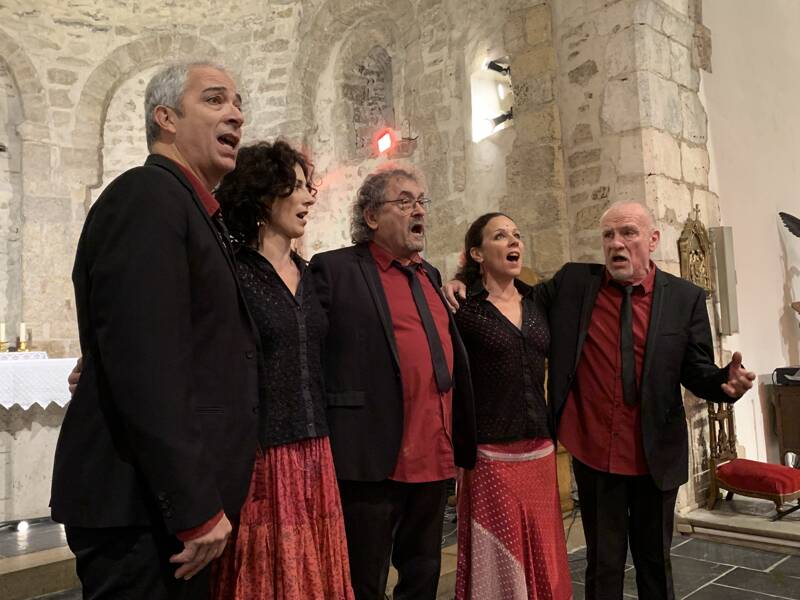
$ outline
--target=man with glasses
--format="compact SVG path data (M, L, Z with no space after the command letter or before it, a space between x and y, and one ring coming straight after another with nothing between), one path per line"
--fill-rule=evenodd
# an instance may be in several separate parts
M441 274L418 254L424 248L425 214L430 205L420 177L409 167L392 165L369 175L359 190L351 221L353 246L316 255L310 263L317 291L329 320L324 367L331 443L340 487L346 529L353 586L357 600L383 600L390 558L400 577L392 595L395 600L434 600L437 592L441 551L441 538L447 480L455 476L455 467L473 468L475 457L475 428L471 386L464 347L440 292Z

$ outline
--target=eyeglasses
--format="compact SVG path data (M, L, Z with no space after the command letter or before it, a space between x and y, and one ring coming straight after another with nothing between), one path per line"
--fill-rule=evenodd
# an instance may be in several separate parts
M407 195L405 195L395 200L385 201L381 204L387 204L396 203L402 213L410 213L416 205L419 204L421 208L427 210L431 203L431 199L425 196L422 196L416 199Z

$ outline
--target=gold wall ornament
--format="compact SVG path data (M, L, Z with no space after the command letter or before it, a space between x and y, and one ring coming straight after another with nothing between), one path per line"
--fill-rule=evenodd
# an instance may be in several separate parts
M713 292L713 279L711 265L711 253L712 249L710 240L707 230L699 218L699 205L696 205L686 222L678 242L681 271L681 277L703 288L709 297Z

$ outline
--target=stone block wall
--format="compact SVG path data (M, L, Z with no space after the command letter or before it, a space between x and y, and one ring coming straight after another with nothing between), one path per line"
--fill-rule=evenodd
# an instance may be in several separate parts
M245 141L281 136L309 151L317 167L318 203L307 233L297 246L305 255L349 244L350 203L363 176L385 160L372 155L370 131L384 124L417 141L408 159L424 173L433 203L429 216L427 256L448 275L454 273L466 225L479 214L503 207L520 221L528 236L529 262L538 271L552 272L568 254L568 247L559 117L555 102L555 59L549 3L538 0L280 0L231 3L145 0L135 4L110 5L96 0L73 0L66 5L50 0L0 5L0 54L6 78L0 74L9 167L0 172L0 191L9 197L8 209L0 197L0 231L5 232L0 248L0 310L10 329L23 319L33 331L35 344L56 356L78 354L70 273L75 247L87 209L113 177L144 159L143 88L155 69L169 61L205 58L227 65L240 84L246 117ZM477 146L470 141L469 75L489 58L511 55L517 77L517 123Z

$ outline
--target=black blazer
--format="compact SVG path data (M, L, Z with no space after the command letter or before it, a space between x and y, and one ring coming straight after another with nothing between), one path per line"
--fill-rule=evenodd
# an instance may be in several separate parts
M331 443L338 479L361 481L381 481L389 477L396 464L403 431L403 402L400 370L390 313L376 264L367 244L316 254L310 262L318 297L330 320L323 362ZM476 440L473 398L466 351L450 314L450 329L454 352L453 437L456 465L471 469L475 464ZM442 284L439 272L425 261L424 266L437 288Z
M698 397L717 402L734 402L719 387L728 380L728 367L719 368L715 365L712 341L704 290L687 281L657 269L655 276L651 313L640 385L641 419L644 450L650 473L660 490L671 490L688 480L688 438L681 389L681 384ZM604 275L604 264L568 263L549 281L542 285L549 308L551 335L549 392L550 404L556 424L562 413L576 370L596 299Z
M241 293L232 259L195 192L178 167L163 156L151 155L144 166L129 170L112 182L89 211L78 246L73 274L81 348L84 362L80 381L67 410L56 449L51 501L53 519L72 526L89 527L149 526L161 523L172 533L201 525L222 509L235 518L246 495L256 449L257 365L257 338Z

